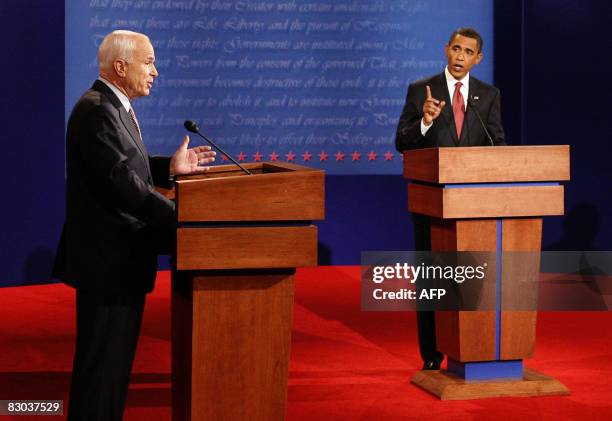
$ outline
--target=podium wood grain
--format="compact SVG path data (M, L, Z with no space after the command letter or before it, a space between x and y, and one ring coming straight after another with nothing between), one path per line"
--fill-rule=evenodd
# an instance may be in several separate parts
M284 420L285 413L294 288L294 270L274 271L267 270L256 273L241 273L229 272L207 273L176 279L173 284L173 325L175 349L184 358L173 358L173 371L182 380L175 391L173 403L175 420L256 420L263 421Z
M436 184L459 183L481 183L563 181L570 179L569 153L569 145L544 145L540 146L512 146L453 148L434 148L415 150L404 153L404 177Z
M501 259L495 258L495 270L501 269L500 313L499 360L521 360L533 354L535 339L537 287L542 227L542 216L564 214L563 186L553 182L570 180L569 145L548 146L437 148L408 151L404 153L404 176L415 181L408 186L408 207L411 212L432 216L431 233L433 251L498 251L497 242L501 237ZM436 312L436 328L438 349L459 362L498 360L495 350L497 313L492 311L459 312ZM418 372L412 382L444 399L467 399L498 396L529 396L569 394L568 389L559 382L525 368L523 381L503 381L467 382L446 372ZM485 285L484 292L489 293L489 289ZM502 268L496 268L499 260ZM495 290L497 295L497 272ZM494 269L489 265L488 272Z
M257 167L253 165L247 166L254 171L261 173L254 176L248 176L233 168L227 168L223 171L217 170L195 177L184 178L177 182L177 191L180 198L177 202L177 217L179 222L226 221L274 221L315 220L324 218L324 172L320 170L306 169L299 171L291 171L295 166L288 164L271 165L264 164Z
M540 265L539 253L541 248L542 218L522 218L520 219L504 219L503 224L503 231L502 248L504 252L504 259L502 277L502 295L504 299L502 305L501 320L500 357L504 360L522 359L531 357L535 348L536 339L537 299L537 283L539 279ZM532 311L520 310L527 307L532 307Z
M564 214L564 186L475 187L455 188L447 188L411 183L408 188L408 195L409 211L443 219L476 218L520 217L537 215L548 216Z
M286 163L255 163L245 165L253 174L247 176L233 165L217 166L204 174L182 177L176 182L177 220L179 226L176 233L177 246L176 267L173 276L172 317L173 421L238 420L281 421L285 415L295 268L317 265L317 229L310 221L324 217L324 171Z
M214 228L186 227L177 229L177 269L182 270L201 270L255 268L290 268L312 266L317 266L317 226L279 227L241 227Z
M461 362L495 360L495 323L496 319L494 311L437 311L436 316L436 333L438 349L449 357ZM432 251L496 251L497 224L495 220L443 220L434 218L431 222L431 229ZM483 288L492 288L494 283L484 283ZM489 266L488 270L494 272L494 267ZM483 294L489 294L494 291L483 291Z
M418 371L410 381L443 400L464 400L501 397L561 396L569 395L570 391L558 380L540 373L533 369L525 368L522 380L502 381L504 380L492 381L468 382L447 371Z

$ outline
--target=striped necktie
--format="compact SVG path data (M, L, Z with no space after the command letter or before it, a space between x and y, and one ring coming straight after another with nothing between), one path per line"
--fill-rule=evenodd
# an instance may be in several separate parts
M132 109L131 107L128 113L130 117L131 122L134 128L138 134L141 141L142 141L142 136L140 131L139 126L137 122L136 117L133 111L133 107Z

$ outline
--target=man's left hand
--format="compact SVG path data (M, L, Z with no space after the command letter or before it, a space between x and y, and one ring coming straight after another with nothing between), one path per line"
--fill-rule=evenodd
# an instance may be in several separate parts
M209 170L207 164L214 163L216 152L211 150L211 146L199 146L188 150L189 138L186 134L181 145L172 157L170 164L170 173L173 175L181 175L201 173Z

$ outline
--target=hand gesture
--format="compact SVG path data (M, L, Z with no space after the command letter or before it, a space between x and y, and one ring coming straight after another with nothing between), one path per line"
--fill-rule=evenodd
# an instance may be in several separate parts
M182 175L200 173L210 170L208 169L210 168L204 165L214 162L215 158L216 152L212 151L210 146L199 146L188 150L189 138L186 134L181 145L172 157L170 163L170 173L174 175Z
M423 122L425 126L431 125L433 121L437 118L445 105L445 101L440 101L432 97L430 86L426 84L426 98L423 107Z

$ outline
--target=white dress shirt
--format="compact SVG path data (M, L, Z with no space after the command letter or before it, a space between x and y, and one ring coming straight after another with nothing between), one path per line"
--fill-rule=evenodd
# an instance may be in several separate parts
M463 79L457 80L448 70L448 66L446 66L444 71L446 79L448 92L451 99L451 104L445 105L452 107L452 103L455 90L455 84L460 81L462 84L460 91L463 97L464 103L464 109L467 109L467 104L469 89L469 71ZM433 123L428 126L424 125L423 119L421 119L421 132L424 137L428 130L432 127Z
M102 82L108 86L118 98L124 107L128 114L131 108L131 104L128 97L126 95L110 82L100 76L98 80Z

